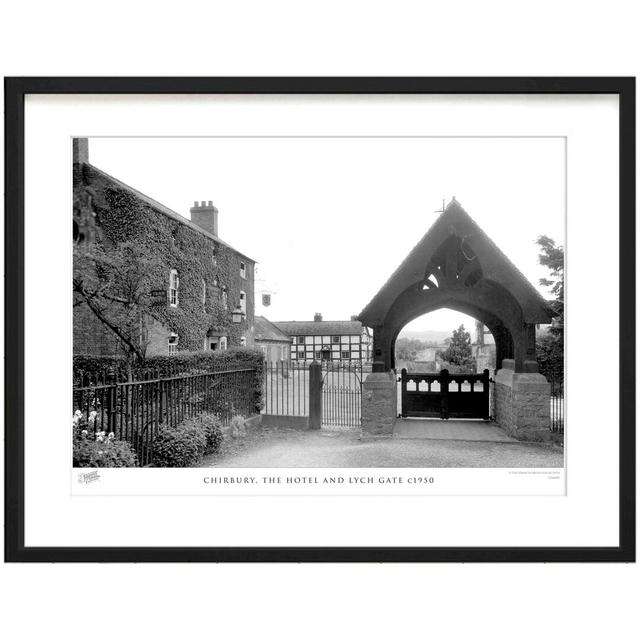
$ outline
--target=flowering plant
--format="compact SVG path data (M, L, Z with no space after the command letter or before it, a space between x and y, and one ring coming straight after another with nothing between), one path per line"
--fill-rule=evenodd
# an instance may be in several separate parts
M94 430L97 414L94 410L86 418L82 412L78 410L73 414L73 467L132 467L137 466L136 455L129 443L117 439L114 433L101 430Z

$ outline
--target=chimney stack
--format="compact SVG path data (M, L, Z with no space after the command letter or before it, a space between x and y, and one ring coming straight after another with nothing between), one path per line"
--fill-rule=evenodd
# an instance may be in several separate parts
M212 201L201 201L200 205L196 200L194 206L190 209L191 221L202 229L218 237L218 209L213 205Z
M73 163L89 163L88 142L88 138L73 138L72 142L73 158Z
M322 314L320 313L315 313L314 316L314 322L322 322Z

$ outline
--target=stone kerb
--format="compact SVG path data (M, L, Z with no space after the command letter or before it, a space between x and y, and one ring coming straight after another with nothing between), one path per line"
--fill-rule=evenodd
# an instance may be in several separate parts
M393 372L373 372L368 375L363 384L362 407L361 417L363 436L388 436L392 435L397 415L397 388L396 377Z
M545 377L538 372L537 362L529 361L524 362L524 372L515 372L514 360L506 359L502 363L502 368L497 372L495 384L495 412L496 422L512 436L521 440L537 441L550 439L550 386Z

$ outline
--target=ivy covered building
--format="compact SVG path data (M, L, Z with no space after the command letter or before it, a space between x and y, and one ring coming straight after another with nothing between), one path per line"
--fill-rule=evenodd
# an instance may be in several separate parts
M255 261L221 240L218 234L218 211L211 202L195 202L190 211L190 220L90 164L87 139L79 138L73 141L74 316L73 321L74 355L115 355L140 350L145 355L161 355L184 351L220 349L254 344L254 279ZM123 269L122 260L128 260L129 269Z

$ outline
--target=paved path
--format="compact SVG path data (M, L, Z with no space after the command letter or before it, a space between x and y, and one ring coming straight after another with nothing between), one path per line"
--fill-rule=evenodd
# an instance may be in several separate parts
M408 439L459 440L471 442L475 441L494 442L518 442L509 436L504 430L492 423L483 421L471 420L446 420L413 418L397 419L394 431L394 438Z
M488 467L501 468L562 467L564 458L562 450L552 445L515 442L493 442L389 438L373 440L360 440L358 431L345 432L301 431L279 428L263 429L236 443L235 449L225 455L208 456L200 466L208 467L281 468L306 467L310 468L391 467L421 467L425 468L450 467Z

